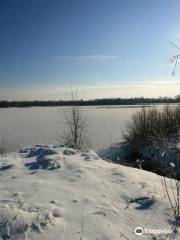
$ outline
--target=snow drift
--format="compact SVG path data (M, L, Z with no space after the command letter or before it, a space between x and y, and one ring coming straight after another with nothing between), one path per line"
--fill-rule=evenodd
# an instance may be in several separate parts
M5 159L12 167L6 170L0 171L0 239L7 240L5 239L19 240L23 239L36 240L100 240L139 239L139 236L135 234L135 228L140 227L150 229L162 229L171 230L173 221L173 217L171 216L168 202L163 193L160 180L158 176L152 173L103 161L94 151L81 152L64 147L43 146L39 145L32 148L23 150L18 153L9 154ZM140 236L149 239L168 239L169 233L160 234L151 232ZM179 232L176 232L176 239L180 238Z

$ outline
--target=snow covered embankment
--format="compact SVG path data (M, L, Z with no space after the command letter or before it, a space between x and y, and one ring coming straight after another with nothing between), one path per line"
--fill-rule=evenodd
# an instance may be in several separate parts
M138 238L153 239L153 235L160 239L167 239L167 234L148 234L141 236L136 236L134 232L136 227L141 227L151 229L171 229L172 223L172 218L169 213L169 205L163 193L160 180L157 175L152 173L107 162L98 157L94 151L80 152L73 149L62 147L39 146L22 151L18 153L9 154L6 158L11 167L9 168L0 168L0 238L4 240L8 239L17 240L23 239L36 240L101 240L140 239Z

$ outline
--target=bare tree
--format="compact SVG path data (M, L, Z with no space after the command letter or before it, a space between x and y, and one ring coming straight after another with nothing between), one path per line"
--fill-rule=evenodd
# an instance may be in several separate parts
M88 134L88 122L87 115L84 114L82 108L78 103L78 99L77 90L75 93L71 92L71 106L65 108L64 111L65 129L62 135L60 136L61 140L66 146L75 148L76 149L82 149L90 145L90 142Z

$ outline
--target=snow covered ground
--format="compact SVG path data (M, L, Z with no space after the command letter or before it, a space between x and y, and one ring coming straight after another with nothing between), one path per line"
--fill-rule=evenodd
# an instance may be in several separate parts
M8 166L0 168L0 239L6 240L7 239L52 240L85 240L154 239L170 239L170 234L166 232L171 230L173 222L173 218L170 212L168 200L164 195L161 184L160 178L155 174L141 170L111 163L103 160L93 151L81 152L72 149L61 147L39 146L33 148L24 150L17 153L8 154L6 159ZM135 235L135 229L140 226L146 231L152 232L156 230L163 231L167 233L145 233L141 235ZM173 239L180 239L180 235L178 231Z

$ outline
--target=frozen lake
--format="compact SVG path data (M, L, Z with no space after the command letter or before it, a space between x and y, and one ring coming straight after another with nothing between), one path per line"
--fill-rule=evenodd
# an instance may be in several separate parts
M0 139L1 141L4 137L7 141L11 151L19 148L29 146L40 143L55 143L57 137L57 133L62 132L64 128L63 111L63 107L34 107L30 108L12 108L0 109ZM131 118L132 114L138 110L138 106L116 106L108 107L104 106L100 107L96 107L82 107L84 112L88 116L89 122L89 133L91 140L93 149L97 150L108 146L112 143L122 140L122 132L126 125L127 121Z

